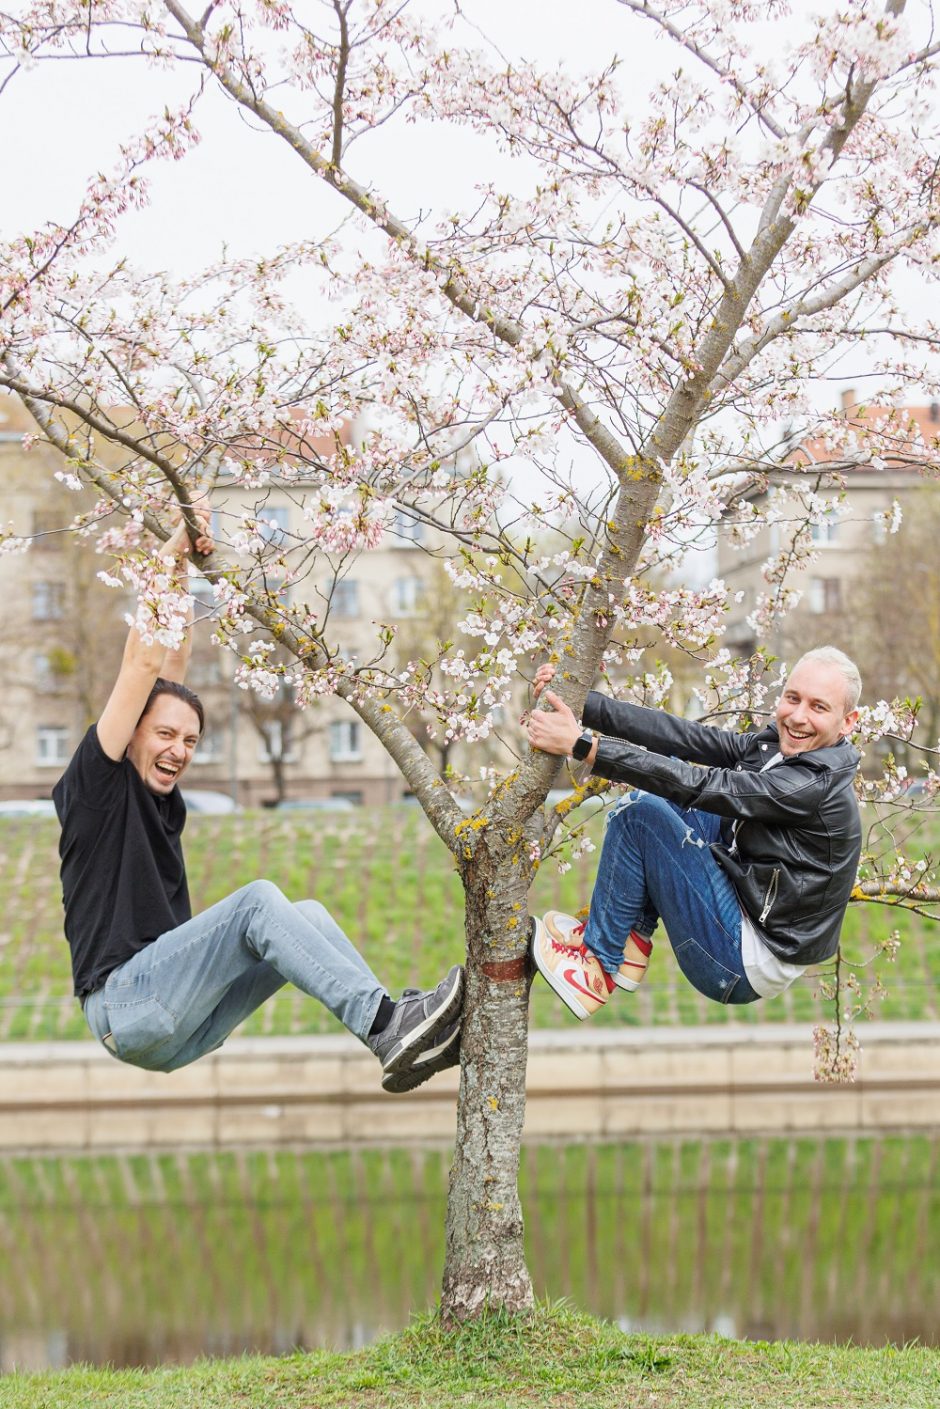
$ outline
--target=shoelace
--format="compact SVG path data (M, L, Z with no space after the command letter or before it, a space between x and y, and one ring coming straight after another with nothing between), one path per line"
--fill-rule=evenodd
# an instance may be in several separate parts
M576 954L583 958L587 958L588 952L585 944L583 941L579 944L568 944L550 937L550 942L553 949L559 952L571 954ZM582 924L572 929L572 934L577 933L583 934L586 925Z

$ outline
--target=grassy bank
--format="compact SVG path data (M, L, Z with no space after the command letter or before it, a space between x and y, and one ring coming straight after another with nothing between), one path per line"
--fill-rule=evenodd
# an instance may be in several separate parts
M259 812L230 817L191 817L186 830L192 901L198 911L258 876L272 878L291 898L318 897L329 907L393 993L409 983L431 984L464 952L461 888L451 857L417 809L395 807L347 814L298 815ZM0 1041L88 1037L71 992L68 953L62 935L55 823L32 819L6 819L0 823ZM829 1013L817 997L817 981L807 975L776 1001L728 1009L701 999L679 975L666 942L658 943L649 979L636 995L619 994L594 1020L594 1025L815 1021ZM940 947L929 922L882 907L863 905L851 909L844 933L848 956L864 956L872 941L898 927L903 941L897 964L884 967L889 996L878 1010L879 1018L917 1020L940 1018ZM328 1013L287 987L246 1024L248 1035L302 1034L337 1030ZM581 857L564 876L549 859L539 872L530 897L533 912L552 907L575 911L589 899L598 852ZM544 983L533 988L532 1021L537 1027L561 1026L573 1021ZM588 830L599 846L602 819L595 815Z
M581 1405L601 1409L796 1409L935 1409L940 1399L940 1354L917 1347L862 1349L792 1343L739 1343L715 1337L638 1337L561 1308L541 1309L527 1320L510 1323L494 1315L479 1325L447 1334L432 1317L423 1319L406 1332L360 1352L203 1362L190 1368L129 1372L78 1370L52 1375L0 1378L0 1409L177 1409L198 1404L201 1409L311 1409L338 1404L353 1409L426 1409L447 1404L467 1409L546 1405Z

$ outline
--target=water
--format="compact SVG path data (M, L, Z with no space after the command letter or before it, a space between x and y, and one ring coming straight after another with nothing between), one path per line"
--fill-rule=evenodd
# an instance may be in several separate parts
M441 1269L448 1155L439 1151L359 1151L342 1154L239 1154L0 1160L0 1368L42 1368L83 1361L121 1366L190 1361L198 1356L363 1345L436 1302ZM528 1147L523 1152L522 1182L530 1270L539 1296L561 1297L630 1329L664 1332L716 1330L736 1337L940 1344L940 1136L841 1140L658 1141L606 1146Z

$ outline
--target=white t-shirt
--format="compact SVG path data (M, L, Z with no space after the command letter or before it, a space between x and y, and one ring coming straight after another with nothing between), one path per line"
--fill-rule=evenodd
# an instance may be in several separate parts
M743 907L741 911L742 960L748 982L757 994L763 998L775 996L783 992L811 966L795 965L782 960L768 948ZM782 761L782 754L778 751L759 771L765 771Z

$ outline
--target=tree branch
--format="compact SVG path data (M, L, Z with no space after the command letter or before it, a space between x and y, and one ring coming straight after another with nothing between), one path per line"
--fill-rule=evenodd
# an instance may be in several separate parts
M348 0L345 5L338 0L333 0L340 27L340 37L339 54L333 100L333 121L332 166L338 170L341 166L343 147L343 105L346 76L350 50L347 15L348 11Z
M783 140L785 132L763 108L756 104L745 86L733 71L726 68L664 15L657 13L647 0L617 0L621 5L656 24L682 47L686 49L716 74L723 84L730 86L764 126L779 140Z
M722 382L726 385L734 381L756 356L780 335L793 330L796 319L812 316L835 306L867 282L902 253L900 249L893 249L890 253L869 258L858 263L853 271L842 279L821 289L813 295L799 298L772 318L762 331L744 342L733 356L729 356L719 369Z

